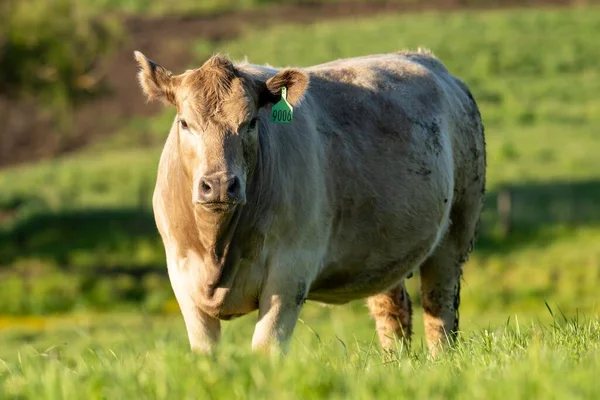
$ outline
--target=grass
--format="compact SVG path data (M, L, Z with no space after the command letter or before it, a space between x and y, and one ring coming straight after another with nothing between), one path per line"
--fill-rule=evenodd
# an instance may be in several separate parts
M401 349L391 357L380 354L371 329L366 328L367 318L354 325L356 313L311 309L312 313L321 316L313 326L299 324L290 353L284 360L251 354L249 347L252 321L248 317L226 324L222 343L216 355L209 357L189 353L182 322L171 317L163 318L124 317L100 318L88 325L79 323L75 328L67 324L41 335L20 330L0 334L0 398L89 398L276 398L281 399L304 398L384 398L391 397L442 398L529 398L562 399L593 398L600 389L597 377L600 372L600 324L598 319L564 318L558 314L551 322L525 322L514 319L494 328L480 329L464 333L455 347L435 360L430 359L418 339L409 352Z

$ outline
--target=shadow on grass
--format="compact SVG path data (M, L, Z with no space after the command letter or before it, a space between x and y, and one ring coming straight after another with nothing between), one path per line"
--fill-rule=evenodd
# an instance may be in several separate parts
M164 272L165 268L163 248L150 210L132 208L128 209L95 209L45 214L41 213L25 219L16 221L12 226L0 232L0 265L8 266L13 265L21 258L36 259L63 269L74 268L104 269L107 273L134 270L138 273L159 271ZM600 225L600 181L532 183L507 186L503 188L511 193L512 205L511 221L512 229L508 236L498 234L499 219L496 207L498 192L491 192L487 194L482 223L475 251L487 254L510 251L526 245L544 245L556 239L563 229L572 229L581 226Z
M133 209L92 209L55 213L40 213L16 222L8 229L0 232L0 266L14 264L21 258L34 259L44 263L48 263L60 269L76 268L81 269L101 269L108 273L115 273L130 269L162 272L165 268L163 247L155 225L153 214L148 210L131 208Z
M559 236L579 227L583 227L600 225L600 180L588 180L584 181L556 181L540 183L535 182L512 185L505 185L502 189L487 193L482 219L482 223L476 247L479 252L489 253L504 252L528 245L542 246L548 244ZM501 192L510 193L510 230L508 234L501 234L501 219L497 207L498 197Z

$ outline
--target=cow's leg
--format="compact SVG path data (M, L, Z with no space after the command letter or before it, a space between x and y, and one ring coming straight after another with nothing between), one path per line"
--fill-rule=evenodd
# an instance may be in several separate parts
M421 267L421 281L422 301L424 313L425 336L431 354L435 356L442 345L452 342L457 333L459 320L458 309L460 298L460 286L461 266L456 258L454 253L447 242L442 242L436 251Z
M374 318L381 346L385 350L394 350L396 339L402 341L407 346L410 342L412 331L412 307L410 298L403 282L388 292L369 297L367 303L371 316Z
M271 269L263 286L259 301L259 314L252 341L252 350L281 350L284 354L288 350L289 342L296 324L302 306L306 299L310 283L310 270L298 267L287 270L282 266L287 264L281 264Z
M213 351L220 338L221 329L219 320L208 315L198 308L190 294L190 283L171 263L169 266L169 277L185 323L191 350L201 353L209 353Z
M187 305L183 306L181 301L179 304L183 315L188 335L190 346L193 351L201 353L209 353L213 351L219 340L220 336L220 321L208 315L202 311L195 305Z
M448 231L433 253L420 267L422 300L424 314L425 336L431 355L435 356L444 345L452 343L456 337L459 325L460 283L463 263L465 263L472 248L481 204L477 198L470 207L464 203L453 206L451 213L451 224Z

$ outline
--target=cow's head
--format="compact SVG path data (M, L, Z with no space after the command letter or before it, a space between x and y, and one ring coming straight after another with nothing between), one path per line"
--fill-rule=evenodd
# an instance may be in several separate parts
M308 76L298 69L284 69L266 81L241 71L225 56L216 55L207 60L199 69L189 70L179 75L174 75L139 52L135 52L135 57L140 67L139 78L142 89L149 100L158 100L177 107L178 149L182 165L192 183L192 201L196 207L212 212L227 212L246 201L246 195L248 178L255 170L259 146L259 126L258 115L261 108L280 100L282 86L288 88L287 100L293 106L301 100L308 84Z

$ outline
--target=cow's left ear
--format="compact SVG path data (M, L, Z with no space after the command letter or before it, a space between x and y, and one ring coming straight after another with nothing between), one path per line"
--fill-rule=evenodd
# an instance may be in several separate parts
M268 102L272 101L277 102L281 97L281 90L283 87L287 87L287 100L293 107L300 103L303 98L309 83L309 78L306 73L298 69L284 69L271 78L266 81L266 87L270 98Z

